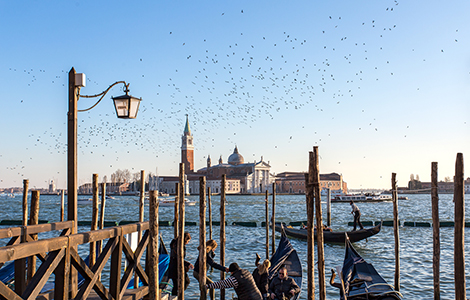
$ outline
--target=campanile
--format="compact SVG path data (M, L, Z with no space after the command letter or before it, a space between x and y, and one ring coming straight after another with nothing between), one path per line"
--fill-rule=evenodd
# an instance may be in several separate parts
M185 167L185 174L193 173L194 171L194 150L193 137L191 134L188 118L188 114L186 114L186 122L183 135L182 137L181 156L181 162L184 163Z

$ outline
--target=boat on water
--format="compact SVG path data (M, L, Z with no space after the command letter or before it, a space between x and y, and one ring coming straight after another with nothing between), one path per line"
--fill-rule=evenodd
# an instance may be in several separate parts
M349 239L346 239L345 256L342 269L338 268L340 283L334 283L335 274L333 269L332 272L332 279L330 279L330 284L340 289L340 299L355 300L361 300L365 299L376 300L400 300L404 298L399 292L395 290L393 286L387 283L384 279L371 264L366 262L353 247Z
M336 232L332 231L323 231L324 242L331 243L345 243L345 234L347 234L351 242L356 242L370 237L379 233L382 226L382 222L376 226L371 228L347 232L341 231ZM307 229L301 229L303 228L296 229L291 227L287 227L283 226L285 232L288 236L300 239L307 240ZM275 227L276 231L281 231L281 224L276 222ZM315 240L316 238L316 230L315 232Z
M391 201L392 199L391 195L366 193L367 194L358 194L340 195L336 196L332 201L334 203L338 203L345 202L349 203L350 201L359 202L382 202Z
M287 275L292 278L296 282L300 289L302 289L302 266L300 260L296 251L292 245L287 237L286 232L283 231L282 224L280 228L281 232L281 238L275 253L273 255L270 260L271 262L271 266L268 271L268 278L270 282L277 274L280 268L284 265L287 269ZM301 291L293 296L290 300L295 300L299 299Z
M78 198L77 200L77 204L80 205L92 205L93 203L93 198ZM101 201L99 198L98 201L99 205L101 202Z
M160 198L159 201L159 206L162 207L174 207L175 205L175 197L171 197L173 198ZM196 202L196 201L185 198L185 206L195 206Z

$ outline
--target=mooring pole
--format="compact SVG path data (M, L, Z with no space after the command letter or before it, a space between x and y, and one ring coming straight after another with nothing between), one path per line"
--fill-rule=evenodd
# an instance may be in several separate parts
M208 213L209 231L209 239L212 239L212 219L211 202L211 189L209 186L207 189L208 207Z
M23 182L23 189L22 214L23 212L22 224L23 226L27 226L28 218L28 206L27 208L28 202L28 191L29 181L28 179L24 179Z
M65 201L65 192L62 188L61 193L61 200L60 217L60 222L64 222L64 217Z
M313 175L314 175L313 183L315 202L316 221L317 231L317 241L318 259L317 257L318 265L319 287L319 298L322 300L326 299L325 267L324 254L324 248L323 225L322 215L321 198L320 186L319 157L319 153L318 146L313 147L314 169Z
M226 197L225 193L226 181L226 175L224 174L222 175L221 188L220 211L220 264L225 267L225 248L226 244L225 227L225 205ZM220 292L220 300L225 300L225 289L221 289ZM223 280L225 279L225 272L221 271L220 272L220 279Z
M314 191L313 186L314 174L314 163L313 152L309 152L309 169L308 174L305 174L306 199L307 213L307 289L308 291L307 300L314 300L315 298L314 266L314 226L313 222L314 216Z
M275 251L275 213L276 195L276 184L274 181L272 185L273 192L272 197L273 195L272 210L272 218L271 223L272 221L271 227L272 225L272 254L270 255L274 255Z
M433 267L434 289L434 300L440 300L440 242L439 207L438 184L438 162L432 162L431 175L431 194L432 206L433 240Z
M185 275L184 256L184 243L185 221L185 187L184 178L185 172L184 163L180 163L179 168L179 188L178 192L179 212L179 218L178 241L178 247L177 251L178 259L178 300L184 300Z
M200 185L199 189L200 193L199 208L199 278L200 300L206 300L207 296L205 287L206 281L207 266L206 263L206 196L205 192L206 188L206 177L200 177Z
M159 261L158 245L159 227L158 219L159 215L159 203L157 199L157 191L149 191L149 242L148 247L149 255L148 257L150 261L148 267L150 268L149 273L149 299L160 299L159 278L159 271L158 267Z
M265 246L266 248L266 259L269 259L269 211L268 198L269 194L267 189L265 192L265 222L266 240Z
M177 238L179 235L179 201L180 187L179 183L176 183L175 186L175 198L174 215L174 219L173 223L174 229L174 238Z
M465 215L464 190L464 170L463 153L457 153L455 166L454 189L454 200L455 204L454 211L455 220L454 237L454 266L455 288L455 300L466 300L465 267L464 237Z
M327 226L330 227L331 227L331 188L328 188L327 191Z
M394 221L393 223L394 227L395 249L395 276L394 278L395 290L398 291L400 290L400 249L399 228L398 205L397 188L396 173L392 173L392 177L391 181L392 187L392 193L393 209Z
M39 210L40 192L37 190L35 190L31 192L31 206L30 211L31 213L29 221L29 225L37 225L39 220ZM27 282L29 282L34 275L36 271L36 256L31 256L28 261L27 274ZM34 234L32 237L35 242L37 239L37 234Z
M92 214L91 227L91 231L97 230L98 229L98 225L99 203L99 191L98 178L98 174L93 174L92 177L92 191L93 195L92 202ZM89 246L90 246L89 267L92 268L96 261L96 242L92 241Z

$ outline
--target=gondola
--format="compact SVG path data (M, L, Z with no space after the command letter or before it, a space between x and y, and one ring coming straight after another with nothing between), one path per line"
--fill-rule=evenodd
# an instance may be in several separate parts
M323 231L324 242L331 243L345 243L345 233L347 234L351 242L356 242L367 238L379 233L381 229L382 223L380 223L376 226L371 228L353 231L343 232ZM300 239L307 240L307 229L298 229L286 227L284 226L284 230L288 236ZM275 227L276 231L280 232L281 228L280 223L276 223ZM316 240L316 233L315 238Z
M301 290L302 286L302 268L300 260L296 251L293 247L286 235L286 233L281 229L281 238L275 253L271 258L271 266L268 271L268 277L270 281L276 276L282 265L286 266L288 276L294 279ZM299 291L291 300L295 300L299 299L300 293Z
M346 238L346 248L344 261L340 276L341 280L339 284L334 282L334 274L330 283L334 286L340 288L341 294L340 299L345 300L362 300L366 299L373 300L402 300L403 296L384 280L384 279L371 264L367 263L357 252L353 247L350 241Z

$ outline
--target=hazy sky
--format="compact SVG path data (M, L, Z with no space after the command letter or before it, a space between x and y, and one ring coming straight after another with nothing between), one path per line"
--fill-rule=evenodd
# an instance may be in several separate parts
M109 1L0 1L0 22L1 42L0 76L3 114L1 118L0 187L22 186L22 179L29 178L31 187L44 187L53 179L61 189L66 186L66 157L67 73L72 67L87 76L87 86L80 90L83 95L99 94L115 81L124 80L130 83L130 94L143 98L137 120L118 120L110 97L123 94L121 86L113 88L101 103L89 112L79 113L79 184L91 181L92 173L110 176L116 169L143 170L161 175L176 175L180 160L180 147L185 118L188 113L194 139L196 169L205 167L208 154L216 162L221 154L225 162L236 144L247 162L269 160L273 173L307 170L309 150L319 145L321 173L340 172L350 188L390 188L391 173L396 171L399 186L405 186L411 174L418 174L423 181L430 181L431 161L439 162L439 179L454 175L456 152L463 152L468 162L470 146L470 1L451 1ZM94 99L79 100L79 109L94 105Z

